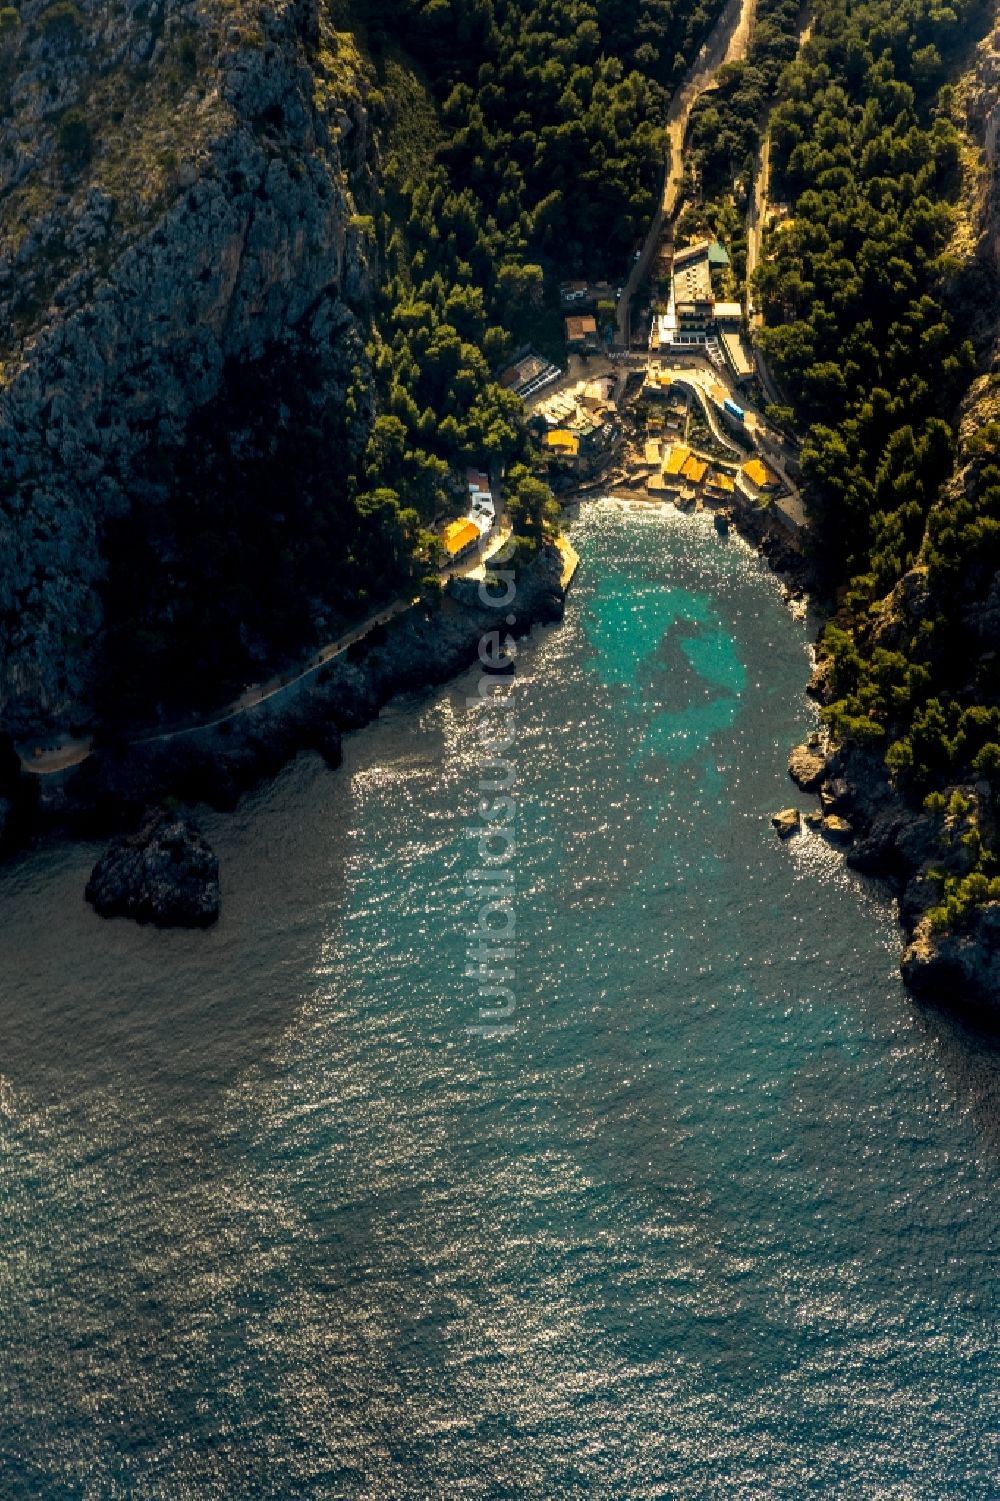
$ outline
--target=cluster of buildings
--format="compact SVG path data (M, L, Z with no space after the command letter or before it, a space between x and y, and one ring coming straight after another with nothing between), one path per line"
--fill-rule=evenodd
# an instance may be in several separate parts
M568 281L560 285L560 303L565 314L565 340L569 352L584 353L594 352L603 347L594 311L600 303L616 305L623 289L612 287L608 282Z
M595 308L599 302L616 302L622 291L620 287L614 288L606 281L592 282L579 280L563 282L560 286L560 301L563 308Z
M550 396L537 405L529 418L528 425L539 439L545 455L580 477L592 476L608 464L622 442L623 430L612 396L616 383L614 377L606 376L594 380L577 382L573 387Z
M736 484L731 467L704 460L684 442L652 437L646 440L642 462L638 467L643 475L650 494L662 499L671 499L680 505L694 504L700 499L707 498L719 505L734 496Z
M719 506L735 499L737 490L756 499L779 488L779 480L759 458L742 463L704 459L687 444L670 437L663 439L652 437L646 440L642 462L637 467L643 476L649 493L663 499L671 499L681 506L696 504L700 501Z
M719 242L702 239L675 252L672 265L670 297L667 312L655 320L650 346L662 350L680 347L705 346L722 361L737 384L747 383L754 374L753 359L743 331L743 310L739 303L717 299L713 290L712 271L729 265L728 253Z
M446 524L441 533L441 540L449 563L456 562L472 551L493 528L496 518L495 504L488 475L483 471L468 469L466 476L469 499L469 507L467 515Z

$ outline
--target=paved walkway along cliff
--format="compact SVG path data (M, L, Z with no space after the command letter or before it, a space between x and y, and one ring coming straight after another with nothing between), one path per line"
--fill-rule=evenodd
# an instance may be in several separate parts
M179 732L128 743L103 743L74 765L45 776L21 776L24 810L33 827L57 827L82 833L130 827L146 808L170 795L232 809L243 791L278 771L298 750L315 749L332 765L340 764L342 732L366 724L393 695L444 681L476 661L482 634L498 628L498 608L481 595L483 581L475 563L453 578L439 601L423 601L396 612L381 631L357 638L357 650L343 649L241 710ZM565 594L578 560L563 540L541 548L532 560L517 567L513 623L502 614L503 628L523 636L535 624L561 620Z

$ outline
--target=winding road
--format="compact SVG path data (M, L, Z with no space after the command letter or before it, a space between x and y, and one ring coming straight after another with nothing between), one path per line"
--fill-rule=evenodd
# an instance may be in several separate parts
M715 86L716 76L724 65L741 60L746 54L756 9L756 0L729 0L711 36L701 49L684 81L672 97L667 115L665 173L660 201L643 245L633 265L619 301L617 311L616 343L625 349L631 345L631 300L648 275L665 226L676 212L683 175L685 139L692 110L699 97Z

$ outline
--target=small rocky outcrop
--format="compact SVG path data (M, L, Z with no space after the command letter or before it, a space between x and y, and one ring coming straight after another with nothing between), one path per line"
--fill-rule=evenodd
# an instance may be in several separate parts
M771 819L772 825L780 838L784 841L800 831L801 824L801 815L799 810L795 808L787 808L774 814Z
M851 807L853 800L853 794L849 783L842 777L829 777L820 788L820 799L824 814L844 814Z
M824 837L837 844L845 845L851 842L853 835L852 827L848 820L836 814L831 813L822 817L819 824L819 828Z
M219 862L199 831L187 819L162 808L148 816L139 830L105 851L94 868L84 895L102 917L124 916L163 927L207 927L217 920L220 908Z
M818 790L826 771L826 756L821 746L818 736L812 736L810 740L793 748L789 756L788 765L789 774L794 782L804 791L811 792Z

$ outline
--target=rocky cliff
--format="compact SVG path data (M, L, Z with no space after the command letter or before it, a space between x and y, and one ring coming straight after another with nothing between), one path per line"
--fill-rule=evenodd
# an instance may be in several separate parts
M997 178L998 151L1000 147L1000 26L999 22L977 47L974 63L960 79L955 91L954 107L958 122L965 132L968 146L965 156L966 189L958 226L959 237L967 230L964 249L975 252L995 269L1000 269L1000 195Z
M848 818L851 838L847 861L860 871L888 880L898 893L905 940L901 972L914 993L964 1011L995 1026L1000 1022L1000 883L993 872L1000 841L1000 818L994 786L986 777L951 783L924 799L887 767L883 751L849 743L838 746L796 748L789 761L790 774L803 790L819 793L825 812ZM908 572L881 606L872 645L886 653L909 656L923 624L945 613L961 646L966 680L956 686L959 703L976 703L985 719L1000 696L995 668L1000 640L1000 580L983 548L983 561L968 562L946 600L937 596L929 570L922 560ZM962 405L958 426L958 462L936 508L960 516L963 506L971 516L984 465L993 457L981 438L1000 422L1000 382L989 372L975 379ZM823 705L833 699L828 660L820 660L811 689Z
M369 235L356 209L368 182L364 76L352 43L311 0L229 3L215 0L25 0L0 12L2 118L0 151L0 725L16 736L88 715L103 623L104 535L109 523L159 505L169 493L170 470L159 459L183 448L192 415L221 397L230 376L274 350L321 370L328 398L363 361L362 323L371 288Z
M945 879L963 880L974 869L979 843L996 835L989 788L980 783L951 787L932 808L911 805L894 788L881 758L856 747L797 746L790 757L789 773L803 790L818 793L824 816L810 819L828 837L848 845L846 860L855 870L884 879L896 890L905 940L900 969L909 987L922 998L940 1002L994 1028L1000 1020L1000 900L985 901L949 931L935 921Z
M957 724L968 713L970 750L964 753L952 723L918 730L931 745L930 779L915 777L906 756L895 759L882 740L798 748L791 756L789 772L803 790L819 793L825 812L845 823L850 833L849 864L890 881L898 893L905 940L900 967L913 992L963 1010L995 1027L1000 1020L1000 882L997 878L1000 814L991 744L1000 711L1000 582L993 539L999 529L993 512L1000 427L1000 208L997 173L1000 67L999 25L978 46L948 100L952 118L962 131L962 185L949 252L952 309L975 340L980 367L955 415L955 464L930 511L916 563L870 612L864 651L874 660L923 663ZM811 689L825 706L837 698L835 663L821 658ZM950 571L941 566L941 552L955 560ZM978 725L990 749L974 741Z

